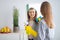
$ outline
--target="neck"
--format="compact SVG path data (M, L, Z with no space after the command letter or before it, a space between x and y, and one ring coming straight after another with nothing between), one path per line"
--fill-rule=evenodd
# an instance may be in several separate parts
M34 20L34 18L30 18L30 21Z

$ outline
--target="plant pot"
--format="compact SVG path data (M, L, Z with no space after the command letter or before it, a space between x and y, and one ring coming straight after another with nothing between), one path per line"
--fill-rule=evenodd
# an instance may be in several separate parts
M19 27L14 26L16 27L14 27L14 32L19 32Z

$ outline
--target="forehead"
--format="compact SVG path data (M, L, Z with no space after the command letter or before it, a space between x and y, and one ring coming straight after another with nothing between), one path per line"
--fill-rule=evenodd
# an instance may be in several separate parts
M35 13L35 9L30 9L29 12L34 11Z

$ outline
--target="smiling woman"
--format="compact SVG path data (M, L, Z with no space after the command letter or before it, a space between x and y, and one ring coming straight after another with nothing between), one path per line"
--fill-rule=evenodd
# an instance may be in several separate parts
M28 27L30 27L30 29L27 30L30 30L30 31L29 31L30 33L28 34L28 40L37 40L37 37L33 37L37 35L37 30L36 30L36 22L35 20L37 16L37 11L33 8L29 8L27 12L27 18L28 18ZM33 34L31 34L31 32L33 33L33 32L35 32L34 34L36 34L36 35L33 36ZM33 29L33 30L30 30L30 29ZM32 31L30 32L30 31ZM34 31L33 31L34 30ZM36 32L35 31L36 31Z
M33 9L34 7L37 11L37 17L41 16L42 17L43 17L40 11L40 3L30 3L32 4L27 4L26 7L27 10L32 7Z

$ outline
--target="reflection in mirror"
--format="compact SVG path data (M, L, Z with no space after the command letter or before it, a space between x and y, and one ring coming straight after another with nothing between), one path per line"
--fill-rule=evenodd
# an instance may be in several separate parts
M37 17L41 16L42 17L43 17L40 11L40 4L38 3L34 4L27 4L26 7L27 10L32 7L33 8L37 10Z

